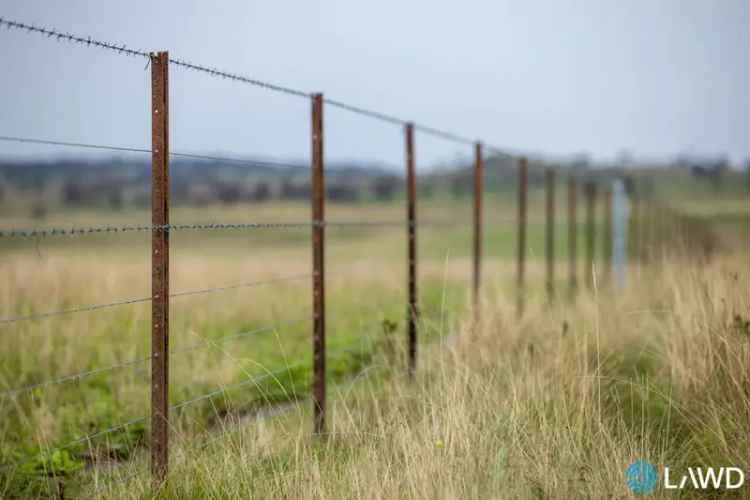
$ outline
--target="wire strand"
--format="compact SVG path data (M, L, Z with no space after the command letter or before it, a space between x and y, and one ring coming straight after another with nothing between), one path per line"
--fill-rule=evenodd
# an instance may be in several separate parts
M38 27L34 25L0 18L0 26L5 26L9 29L16 29L29 32L33 32L78 44L106 49L122 54L150 58L151 54L141 50L131 49L124 44L118 44L70 34L54 29ZM313 94L308 92L207 66L196 64L182 59L170 58L169 63L175 66L221 78L248 84L268 90L304 98L310 98ZM323 99L327 104L357 114L389 123L403 126L410 122L388 114L332 99ZM414 128L424 133L443 138L447 140L464 144L474 144L476 141L459 135L432 127L415 123Z
M265 222L261 223L200 223L153 225L136 225L75 227L67 228L59 227L39 229L17 228L0 230L0 238L42 238L58 236L81 236L95 234L139 232L172 231L205 230L236 230L259 229L293 229L308 228L312 226L312 222Z
M191 405L211 398L235 389L249 385L256 385L271 378L275 378L294 369L306 366L308 364L300 362L280 369L257 376L251 377L236 383L222 386L210 392L181 402L173 405L169 406L169 410L179 410ZM82 443L89 442L95 439L129 427L138 423L147 422L148 416L137 417L107 428L98 430L75 439L57 447L54 449L67 449ZM7 464L0 465L0 470L4 470L21 465L23 462ZM343 352L354 352L353 348L344 348L328 353L334 355Z
M103 304L98 304L31 315L4 318L0 318L0 324L5 324L26 321L38 320L56 316L93 311L103 309L152 301L152 297L144 297L142 298L130 299ZM170 298L204 294L235 289L248 288L288 281L292 281L312 277L312 274L304 274L259 281L249 282L219 287L179 292L170 295Z
M77 382L95 375L134 366L145 364L151 361L154 357L150 356L149 357L137 359L109 366L71 374L15 388L0 392L0 396L14 397L22 393L30 392L34 390L72 382ZM243 332L233 334L213 339L206 338L200 342L183 348L175 349L169 351L170 356L181 354L211 347L216 344L260 334L276 330L280 327L303 323L311 320L311 318L301 318L303 319L289 320L280 322L272 326L267 326Z
M121 152L152 153L152 149L123 146L108 145L67 141L17 136L0 135L0 141L22 143L69 147L88 149L103 150ZM256 167L279 168L302 169L307 167L299 164L266 160L249 160L211 155L205 155L194 153L171 151L168 156L180 158L201 160L206 161L215 161L236 164L246 167Z
M0 229L0 238L17 238L21 239L72 236L83 236L99 234L138 232L173 231L233 230L270 229L304 229L318 226L335 228L352 227L393 227L402 226L407 227L410 223L406 221L334 221L314 222L275 222L253 223L199 223L156 225L140 225L73 227L69 228L57 227L37 229L31 228L16 228ZM457 226L461 225L454 222L434 220L423 220L413 224L417 227L434 227Z
M82 148L87 149L91 149L106 150L123 152L152 153L150 149L130 147L116 146L95 144L75 142L44 139L15 136L8 136L2 135L0 137L0 141L9 142L25 143L47 145Z

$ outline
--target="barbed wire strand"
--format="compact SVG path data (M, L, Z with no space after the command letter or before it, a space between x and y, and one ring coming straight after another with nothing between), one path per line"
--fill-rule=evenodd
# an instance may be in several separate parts
M78 43L83 45L96 47L116 52L120 54L150 58L150 54L146 51L129 48L124 44L121 45L92 38L72 34L53 29L49 29L31 24L23 23L11 20L0 18L0 26L5 26L9 29L16 29L29 32L34 32L52 38L56 38L58 41L63 40L73 43Z
M118 44L99 40L86 36L74 35L54 29L39 27L31 24L0 18L0 25L12 29L36 33L68 42L110 50L122 54L143 57L150 60L151 54L145 51L128 48L125 44ZM304 98L311 98L312 93L218 69L193 63L182 59L169 58L170 64L190 70L207 74L211 76L248 84L268 90ZM397 125L404 125L411 122L391 115L332 99L324 99L327 104L353 113ZM449 132L425 125L414 123L414 127L421 132L464 144L473 144L477 141Z
M144 298L129 299L110 303L85 306L69 309L53 311L32 315L0 318L0 324L5 324L26 321L30 321L44 319L51 317L70 314L88 312L103 309L152 301L152 297L142 297ZM226 286L203 289L178 292L171 294L169 298L212 293L234 289L249 288L287 281L292 281L312 277L311 273L302 275L294 275L266 280L249 282Z
M1 397L15 397L20 394L57 385L74 382L78 382L95 375L148 363L154 358L150 356L145 358L136 359L121 363L67 375L7 390L0 393ZM217 344L246 337L277 330L279 328L309 321L313 318L303 318L294 320L284 320L273 325L215 338L204 338L201 342L177 349L173 349L169 351L170 356L207 348Z
M293 229L308 228L312 226L313 222L267 222L265 223L197 223L154 225L133 225L74 227L68 228L58 227L39 229L32 229L20 228L0 230L0 238L43 238L57 236L82 236L94 234L138 232L172 231L207 230L236 230L259 229Z
M232 230L269 229L302 229L316 227L373 227L406 226L408 221L345 221L306 222L273 222L251 223L197 223L154 225L91 226L87 227L57 227L37 229L31 228L16 228L0 229L0 238L42 238L68 236L82 236L98 234L137 232L172 231ZM440 225L446 222L434 221L423 221L418 225L423 226L434 224Z

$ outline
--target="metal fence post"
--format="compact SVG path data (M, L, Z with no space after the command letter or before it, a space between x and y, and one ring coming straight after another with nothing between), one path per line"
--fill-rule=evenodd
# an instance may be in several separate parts
M405 126L406 167L407 181L407 209L408 285L408 308L407 312L408 330L408 365L409 375L413 378L416 368L417 344L417 321L418 317L417 292L417 250L416 246L417 240L416 229L416 184L414 146L414 125L410 123Z
M556 216L555 197L555 172L553 168L547 168L545 172L546 216L546 287L548 300L552 301L554 299L555 287L555 221Z
M155 485L162 483L168 473L168 422L169 340L169 229L169 170L168 75L169 59L167 51L150 54L152 86L152 223L152 302L151 389L151 474Z
M324 171L323 136L323 94L317 93L312 95L312 169L311 176L312 198L312 248L313 264L313 373L312 394L314 418L313 426L315 435L325 433L326 387L325 318L325 272L324 245L325 227L324 206L325 194Z
M570 298L574 299L577 289L577 236L578 232L577 227L577 183L575 178L571 175L568 180L568 241L569 263L569 280Z
M517 311L519 316L523 315L525 303L525 292L524 288L525 282L525 264L526 242L527 191L528 189L528 166L526 157L522 157L519 162L518 211L518 242L517 265Z
M618 290L622 290L625 287L626 281L628 258L629 222L630 218L629 214L630 208L628 200L628 193L627 180L618 179L613 182L612 191L612 267L614 275L614 280L613 282Z
M475 150L474 179L474 223L473 262L473 308L475 325L478 325L480 318L481 265L482 251L482 208L483 172L482 143L475 143Z
M612 278L612 263L613 243L612 232L613 228L612 221L612 189L609 185L604 193L604 201L603 234L603 258L602 283L606 286L610 286Z
M593 291L594 287L594 271L595 249L595 214L596 184L592 181L588 181L585 186L586 202L586 270L585 274L588 288Z

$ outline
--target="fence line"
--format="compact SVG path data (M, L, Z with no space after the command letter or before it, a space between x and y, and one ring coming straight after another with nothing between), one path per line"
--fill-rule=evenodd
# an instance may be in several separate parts
M409 372L413 374L416 366L416 348L419 331L416 319L419 309L416 267L416 206L414 162L414 130L474 147L472 287L472 307L476 323L480 317L481 265L483 241L483 175L484 163L482 143L450 132L406 121L391 115L294 89L170 57L167 52L148 53L111 43L0 18L0 25L75 43L148 59L151 71L152 144L150 149L129 148L6 136L0 136L0 140L151 154L152 222L150 226L116 226L31 230L14 229L0 232L0 237L40 237L136 231L151 231L152 297L25 317L0 319L0 323L28 320L141 302L152 303L150 357L38 383L35 388L62 383L138 363L151 362L151 414L86 435L59 448L68 448L150 419L151 429L151 474L155 485L159 486L167 476L169 455L169 413L234 389L260 382L301 364L241 381L174 405L169 405L169 355L211 346L220 341L268 331L271 327L235 334L176 350L169 349L169 315L171 298L243 287L236 285L171 294L169 290L170 272L169 266L170 232L180 230L270 229L310 228L311 234L312 274L253 283L253 286L288 279L311 278L313 318L295 321L312 321L312 385L313 426L316 435L326 435L326 355L325 227L407 227L407 267L409 271L407 304ZM169 157L180 157L211 161L226 161L253 164L244 160L170 151L169 116L169 66L175 66L308 99L311 103L311 221L304 223L170 224ZM325 104L406 128L407 210L405 221L325 221L324 108ZM523 313L527 232L528 163L526 158L519 158L518 267L517 286L519 315ZM548 176L547 255L552 256L554 201ZM587 196L589 221L592 234L586 243L593 244L593 196ZM548 291L553 275L554 267L547 265ZM587 267L593 270L593 245ZM501 150L489 145L488 150L503 154ZM268 162L265 166L292 166ZM34 389L27 386L12 391Z

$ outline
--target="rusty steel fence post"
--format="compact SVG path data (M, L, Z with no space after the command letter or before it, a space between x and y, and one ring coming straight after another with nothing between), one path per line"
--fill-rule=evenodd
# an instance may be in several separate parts
M155 485L161 484L166 477L168 470L168 435L169 329L169 231L167 227L169 223L169 119L168 75L169 59L167 51L150 54L151 73L152 125L152 229L152 307L151 384L151 474Z
M603 246L602 281L603 285L608 286L612 284L612 254L613 250L612 225L612 189L610 185L604 192L604 198L603 237Z
M474 225L473 258L473 308L475 325L478 325L481 317L480 308L481 276L482 242L482 214L483 170L482 143L475 143L475 150L474 177L474 215L473 213Z
M575 298L577 287L577 251L578 247L577 240L578 233L577 222L577 183L575 178L571 175L568 179L568 234L569 280L569 293L571 299Z
M517 311L519 316L523 315L525 303L525 265L526 243L526 232L528 177L528 163L526 158L522 157L519 161L518 192L518 240L517 263Z
M323 97L321 93L312 94L312 145L311 180L312 194L311 198L312 206L313 306L313 370L312 395L314 419L313 424L314 433L318 435L325 432L326 410L326 384L325 299L325 259L324 255L325 241L325 225L324 207L325 193L324 170L323 131Z
M416 195L415 157L414 146L414 125L410 123L405 126L405 136L407 187L406 191L407 197L407 214L408 286L408 307L407 311L408 331L408 370L410 377L414 376L416 370L417 348L417 322L419 314L417 300L417 274Z
M545 172L546 232L545 240L546 246L546 289L549 302L554 299L555 291L555 221L556 217L555 194L555 170L552 168L547 168Z
M585 275L588 289L594 291L594 278L595 248L596 244L595 239L595 213L596 191L596 184L592 181L588 181L585 186L586 204L586 266Z

